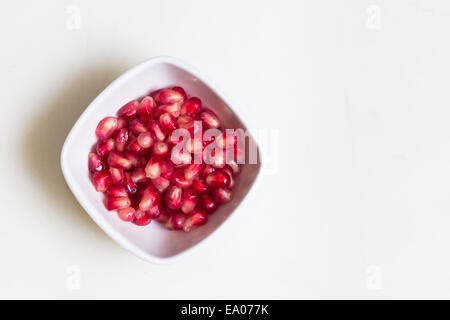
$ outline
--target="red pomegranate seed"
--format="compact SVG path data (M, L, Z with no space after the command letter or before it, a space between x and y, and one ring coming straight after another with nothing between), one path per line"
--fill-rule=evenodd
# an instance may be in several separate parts
M114 133L117 128L118 123L117 122L117 118L113 117L107 117L103 119L102 119L98 124L95 132L97 137L101 140L103 141L111 137Z
M197 204L198 200L198 196L195 190L189 188L183 191L183 197L181 210L186 214L190 213L193 211Z
M196 153L201 154L203 150L203 146L202 141L198 139L194 139L191 137L190 136L186 142L186 150L191 153Z
M128 119L132 119L136 116L137 112L137 107L139 106L139 102L136 100L134 100L129 102L120 108L117 113L118 116L121 117Z
M125 146L129 138L128 129L124 128L123 128L119 130L118 130L116 134L114 136L115 143L115 147L118 151L122 152L125 150Z
M225 203L230 202L232 199L232 191L226 188L219 188L214 190L213 191L213 197L217 202L222 204Z
M192 184L192 180L189 180L185 178L184 170L178 169L179 170L175 170L173 176L171 180L171 183L176 186L178 186L182 188L186 188L190 186Z
M92 172L96 172L103 171L105 168L105 166L100 157L100 156L94 153L89 153L88 160L88 166L90 171Z
M230 182L230 178L228 174L221 170L217 170L217 171L210 173L206 178L205 180L206 184L215 188L221 188L226 187L228 186Z
M180 116L180 112L181 106L179 103L175 103L171 104L161 105L157 110L157 116L159 116L165 113L170 113L173 117L177 118Z
M127 149L131 152L137 154L141 154L146 150L138 143L137 139L134 139L130 141L129 142L127 145Z
M163 132L167 134L169 134L174 130L176 129L178 124L177 123L175 118L172 114L168 113L165 113L160 115L159 120L160 126Z
M230 167L226 166L226 167L222 169L222 170L228 174L230 178L230 182L228 188L232 189L233 188L235 183L234 179L234 175L232 169Z
M184 175L187 180L193 180L198 177L200 176L200 175L203 171L204 166L201 164L189 164L184 170Z
M164 224L168 222L170 218L171 215L167 212L161 207L160 208L160 214L159 218L155 219L158 221Z
M138 190L138 186L132 181L131 177L131 173L129 172L125 172L126 181L124 185L130 194L135 194Z
M193 131L195 118L192 117L187 115L183 115L177 118L177 122L179 127L180 128Z
M226 164L225 168L230 168L234 176L238 175L240 171L240 169L239 165L235 160L231 159L227 159L227 166Z
M183 99L187 99L187 95L185 91L182 87L178 86L176 86L171 89L179 93L183 96Z
M207 194L203 194L200 198L200 204L203 209L210 213L214 212L215 211L217 207L217 203L214 201L212 197Z
M227 130L215 138L215 142L219 148L227 148L234 147L235 144L237 140L237 138L235 134L231 132L227 132Z
M196 97L191 97L184 102L181 107L181 115L195 115L200 111L202 104L200 99Z
M149 132L143 132L145 133L140 133L137 138L137 141L138 143L141 147L146 149L151 147L153 143L153 138L151 133Z
M114 185L107 188L106 194L108 197L117 198L124 197L128 197L128 195L127 190L122 186Z
M128 159L122 154L118 152L114 151L111 151L108 156L108 164L112 167L128 170L132 167L132 162Z
M135 218L135 213L137 211L133 208L131 207L127 207L129 208L125 208L118 210L118 215L120 219L124 221L129 222L133 221Z
M165 199L165 203L169 209L173 210L177 210L181 208L182 202L182 194L183 192L181 188L177 186L172 186L166 191L164 201Z
M141 101L137 107L137 112L140 119L146 121L151 120L153 116L154 112L156 108L156 104L154 100L151 96L145 96Z
M191 186L198 194L203 194L207 192L208 191L208 187L204 181L200 180L194 180Z
M204 168L201 178L204 179L211 173L217 170L213 167L209 165L206 165Z
M147 217L145 213L140 210L137 210L135 214L136 217L135 218L132 222L137 225L140 226L144 226L150 224L151 220L151 219Z
M136 135L139 135L140 133L147 132L147 127L145 123L141 120L139 119L135 119L129 123L129 130Z
M168 89L162 89L152 94L152 95L158 105L170 104L175 103L182 103L184 99L182 94L174 90Z
M131 202L129 198L128 197L110 198L108 197L106 200L106 208L111 211L112 210L114 210L126 208L130 206Z
M153 186L149 186L143 191L140 203L139 202L139 207L142 211L146 211L151 207L156 204L159 198L159 196L158 192Z
M119 185L125 183L126 179L123 169L121 169L112 167L108 170L110 170L110 175L112 184L116 184Z
M204 126L205 126L208 128L218 128L220 127L220 123L219 119L216 114L212 111L208 109L204 109L200 114L199 117L202 121Z
M155 179L159 177L161 174L162 160L156 157L152 157L147 164L145 168L146 176L151 179Z
M115 143L114 139L108 139L105 141L99 141L99 143L97 145L96 150L97 154L101 157L103 157L105 156L115 148Z
M105 192L110 184L111 183L110 176L108 171L104 171L102 172L95 172L93 176L93 182L95 189L99 192Z
M150 131L153 135L158 141L164 141L166 136L164 132L162 130L158 122L154 120L151 120L148 126Z
M116 129L117 131L122 129L123 128L128 128L128 124L127 120L126 120L122 118L118 118L117 123L117 127Z
M161 176L165 178L166 179L170 180L172 178L174 170L173 166L168 162L167 161L163 161L161 164Z
M205 163L219 169L224 167L226 163L226 154L225 150L214 148L209 152L209 148L205 148L203 155L203 159Z
M194 227L202 226L202 225L206 224L208 220L208 216L205 211L202 210L198 208L195 208L193 212L189 215L188 215L184 224L184 231L188 232L189 231Z
M176 166L183 166L191 163L192 161L192 157L190 153L186 151L182 148L177 151L175 148L173 148L170 155L170 161Z
M165 142L157 141L153 146L152 151L153 149L153 155L156 156L163 158L167 155L169 151L169 147Z
M153 219L158 219L160 217L161 213L161 207L158 203L150 208L145 212L148 218Z
M129 152L125 152L124 155L132 164L132 167L142 167L141 162L139 157L133 153Z
M135 168L132 174L131 175L131 180L136 184L138 184L143 183L148 181L148 178L146 177L146 173L144 168L140 167L139 168Z
M155 187L160 193L164 192L169 186L170 185L170 181L167 179L161 176L157 178L151 180L152 183Z
M173 214L170 219L170 223L169 227L175 230L183 230L184 228L185 223L186 219L185 215L180 213L175 213L177 214Z

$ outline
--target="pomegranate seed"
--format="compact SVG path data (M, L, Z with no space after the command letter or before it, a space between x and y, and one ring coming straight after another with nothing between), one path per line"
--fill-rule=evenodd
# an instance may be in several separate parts
M157 141L153 146L152 151L153 149L153 155L156 156L163 158L167 155L169 151L169 147L165 142Z
M209 165L206 165L203 171L201 178L204 179L211 173L217 170L213 167Z
M168 143L172 145L176 145L182 142L183 142L183 137L178 134L180 133L176 130L175 130L168 136L167 141Z
M140 167L142 166L139 157L134 154L130 152L125 152L124 155L132 164L133 167Z
M230 168L234 176L238 175L240 171L240 168L238 163L232 159L227 159L227 166L226 164L225 168Z
M189 231L194 227L202 226L202 225L206 224L208 220L208 216L205 211L202 210L198 208L197 208L189 215L188 215L185 221L184 226L184 231L188 232Z
M198 180L194 180L191 186L198 194L203 194L207 192L208 191L208 187L204 181Z
M96 172L103 171L105 168L105 166L100 157L100 156L94 153L89 153L88 160L88 166L90 171L92 172Z
M164 192L164 190L168 188L170 184L170 181L167 179L161 176L157 178L151 180L152 183L155 187L160 193Z
M160 126L163 132L167 133L165 134L170 134L172 131L176 129L178 124L177 123L175 118L172 114L168 113L165 113L160 115L159 120Z
M231 201L232 197L232 191L226 188L218 188L213 191L213 197L217 202L222 204Z
M113 117L107 117L103 119L98 123L98 124L95 132L97 137L101 140L104 141L112 136L117 128L118 123L117 122L117 118Z
M106 194L109 197L115 198L128 197L128 194L126 189L122 186L112 185L114 186L111 186L107 189Z
M179 149L179 151L178 151L174 148L173 147L170 157L170 161L176 166L181 166L186 165L191 163L192 159L192 157L190 153L183 150L183 148Z
M168 162L167 161L163 161L161 164L161 176L165 178L166 179L170 180L172 178L174 170L173 166Z
M130 206L131 202L129 198L128 197L110 198L108 197L106 201L106 208L111 211L112 210L114 210L126 208Z
M161 213L161 207L158 203L150 208L145 212L148 218L153 219L158 219L160 217Z
M178 186L182 188L186 188L188 187L192 184L192 180L189 180L185 178L184 170L175 170L172 178L171 181L172 184Z
M126 181L124 185L130 194L135 194L138 190L138 186L132 181L131 177L131 173L129 172L125 172Z
M169 209L176 210L180 209L182 204L182 194L183 192L181 188L177 186L172 186L166 191L164 201L165 199L165 203Z
M123 119L124 118L119 118L117 121L117 126L116 130L119 130L123 128L127 128L128 127L128 123L127 120Z
M216 114L212 111L208 109L204 109L200 114L199 117L202 121L204 126L205 126L208 128L219 128L220 126L220 122Z
M110 170L110 175L112 184L116 184L119 185L125 183L126 180L124 172L122 169L112 167L108 170Z
M149 148L152 146L153 142L153 138L151 133L149 132L143 132L145 133L140 133L137 139L138 144L143 148Z
M200 175L203 171L203 165L201 164L191 164L185 168L184 171L184 175L187 180L193 180L198 177L200 176Z
M123 152L125 149L126 142L127 142L129 137L128 130L129 129L123 128L118 131L117 132L114 136L115 143L115 147L118 151Z
M143 211L139 210L137 210L135 214L136 216L134 220L132 222L137 225L140 226L144 226L150 224L151 220L151 219L147 217L145 213L137 214ZM139 218L138 216L139 214Z
M146 150L138 143L137 139L130 140L127 146L127 149L131 152L137 154L141 154Z
M129 208L125 208L118 210L118 215L120 219L124 221L129 222L133 221L135 218L135 213L137 211L133 208L131 207L127 207Z
M175 230L183 230L184 228L185 223L186 219L185 215L184 215L180 213L175 213L177 214L173 214L170 219L170 223L169 227Z
M165 211L160 207L160 216L157 218L157 222L158 221L162 223L166 223L168 222L170 218L170 214Z
M209 152L206 147L203 154L203 158L204 162L214 167L219 169L224 167L226 163L226 153L224 150L215 148L210 152Z
M154 120L151 120L148 126L150 131L158 141L164 141L166 136L163 132L158 122Z
M129 130L136 135L139 135L140 133L147 132L147 128L145 124L142 120L138 119L135 119L129 123Z
M155 179L159 177L161 174L162 160L156 157L152 157L147 164L145 168L146 176L151 179Z
M156 108L156 104L154 100L151 96L145 96L141 101L137 108L137 112L140 119L145 121L150 120L152 119L154 112Z
M181 106L179 103L175 103L171 104L161 105L157 110L157 116L159 116L165 113L170 113L173 117L177 118L180 116L180 112Z
M196 97L192 97L185 101L181 107L181 115L195 115L200 111L202 104L200 99Z
M120 108L117 113L118 116L121 117L128 119L132 119L136 116L137 112L137 107L139 106L139 102L136 100L134 100L129 102Z
M159 198L159 196L157 190L152 186L150 186L146 188L142 194L141 200L139 204L139 208L144 211L146 211L151 207L156 204Z
M115 145L115 143L114 139L108 139L105 141L101 141L97 144L96 151L99 156L103 157L105 156L114 149Z
M224 132L215 138L215 142L218 147L224 149L222 148L227 148L234 147L235 144L237 140L237 138L235 134L230 132L224 131Z
M146 173L144 168L140 167L139 168L135 168L131 176L131 180L136 184L143 183L148 181L148 178L146 177Z
M198 200L198 196L195 190L189 188L185 190L184 190L181 210L186 214L190 213L193 211L197 204Z
M218 170L211 173L206 177L205 181L207 185L211 186L215 188L221 188L226 187L228 186L230 182L230 178L227 173L221 170Z
M112 167L128 170L132 167L132 162L128 159L122 154L118 152L114 151L111 151L108 156L108 164Z
M187 97L185 90L181 87L177 86L176 86L171 89L181 94L182 95L184 100L188 98Z
M162 105L176 103L182 103L184 99L182 94L174 90L168 89L163 89L159 90L153 94L152 95L158 105Z
M181 115L177 120L177 121L179 128L182 128L188 130L193 130L195 118L192 117L187 115Z
M230 178L230 182L228 188L232 189L233 188L235 183L234 178L233 172L231 168L227 166L228 167L223 168L223 171L227 173L228 174Z
M111 183L110 178L109 172L105 171L101 172L95 172L93 176L93 182L95 189L99 192L105 192L110 184Z
M215 211L217 207L217 203L214 201L212 197L207 194L203 194L200 198L200 204L203 209L210 213L214 212Z

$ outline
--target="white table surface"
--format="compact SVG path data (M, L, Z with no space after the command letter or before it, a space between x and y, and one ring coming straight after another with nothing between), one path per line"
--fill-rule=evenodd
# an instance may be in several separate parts
M0 131L1 151L0 298L238 298L450 298L450 43L448 39L450 8L449 1L380 1L376 0L332 1L52 1L10 1L0 10L0 100L1 104ZM201 249L175 265L159 266L143 262L117 245L86 215L67 187L59 168L59 153L66 134L85 107L112 80L132 66L155 55L170 55L183 59L205 73L250 116L250 126L279 130L281 137L278 171L264 176L254 198L251 211L240 213Z

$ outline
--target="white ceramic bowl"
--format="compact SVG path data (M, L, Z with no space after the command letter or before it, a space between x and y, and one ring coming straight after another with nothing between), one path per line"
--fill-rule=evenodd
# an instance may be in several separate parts
M87 156L96 141L95 129L99 121L106 116L114 115L119 108L128 101L142 96L156 89L178 85L184 87L190 96L197 96L201 98L204 106L209 107L217 113L225 128L247 128L235 107L222 95L218 89L191 67L176 59L169 57L156 57L134 67L122 75L109 85L86 109L75 124L65 141L61 155L61 165L63 174L70 188L75 196L94 221L112 238L122 246L144 260L157 263L168 263L177 260L196 247L223 224L232 214L236 215L244 199L252 187L259 173L261 161L256 165L244 164L233 191L233 199L230 203L221 206L214 214L209 216L209 220L207 224L190 232L171 231L164 228L161 224L154 222L144 227L121 221L115 212L106 211L103 202L103 194L96 192L89 178L87 163ZM234 237L230 236L231 242Z

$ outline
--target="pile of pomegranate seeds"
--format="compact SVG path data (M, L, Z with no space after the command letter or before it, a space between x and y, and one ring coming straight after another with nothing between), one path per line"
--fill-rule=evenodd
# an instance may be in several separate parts
M179 86L168 89L160 89L141 99L130 101L119 109L116 117L106 117L99 122L95 133L99 140L89 155L88 165L94 187L97 191L105 194L105 205L108 210L116 210L120 219L141 226L147 225L153 220L161 221L168 229L189 231L193 228L207 223L209 214L213 213L220 205L231 201L235 177L239 172L239 166L234 157L241 152L236 137L220 130L220 120L214 112L202 107L202 101L196 97L187 98L185 90ZM207 141L201 134L204 129L214 132Z

